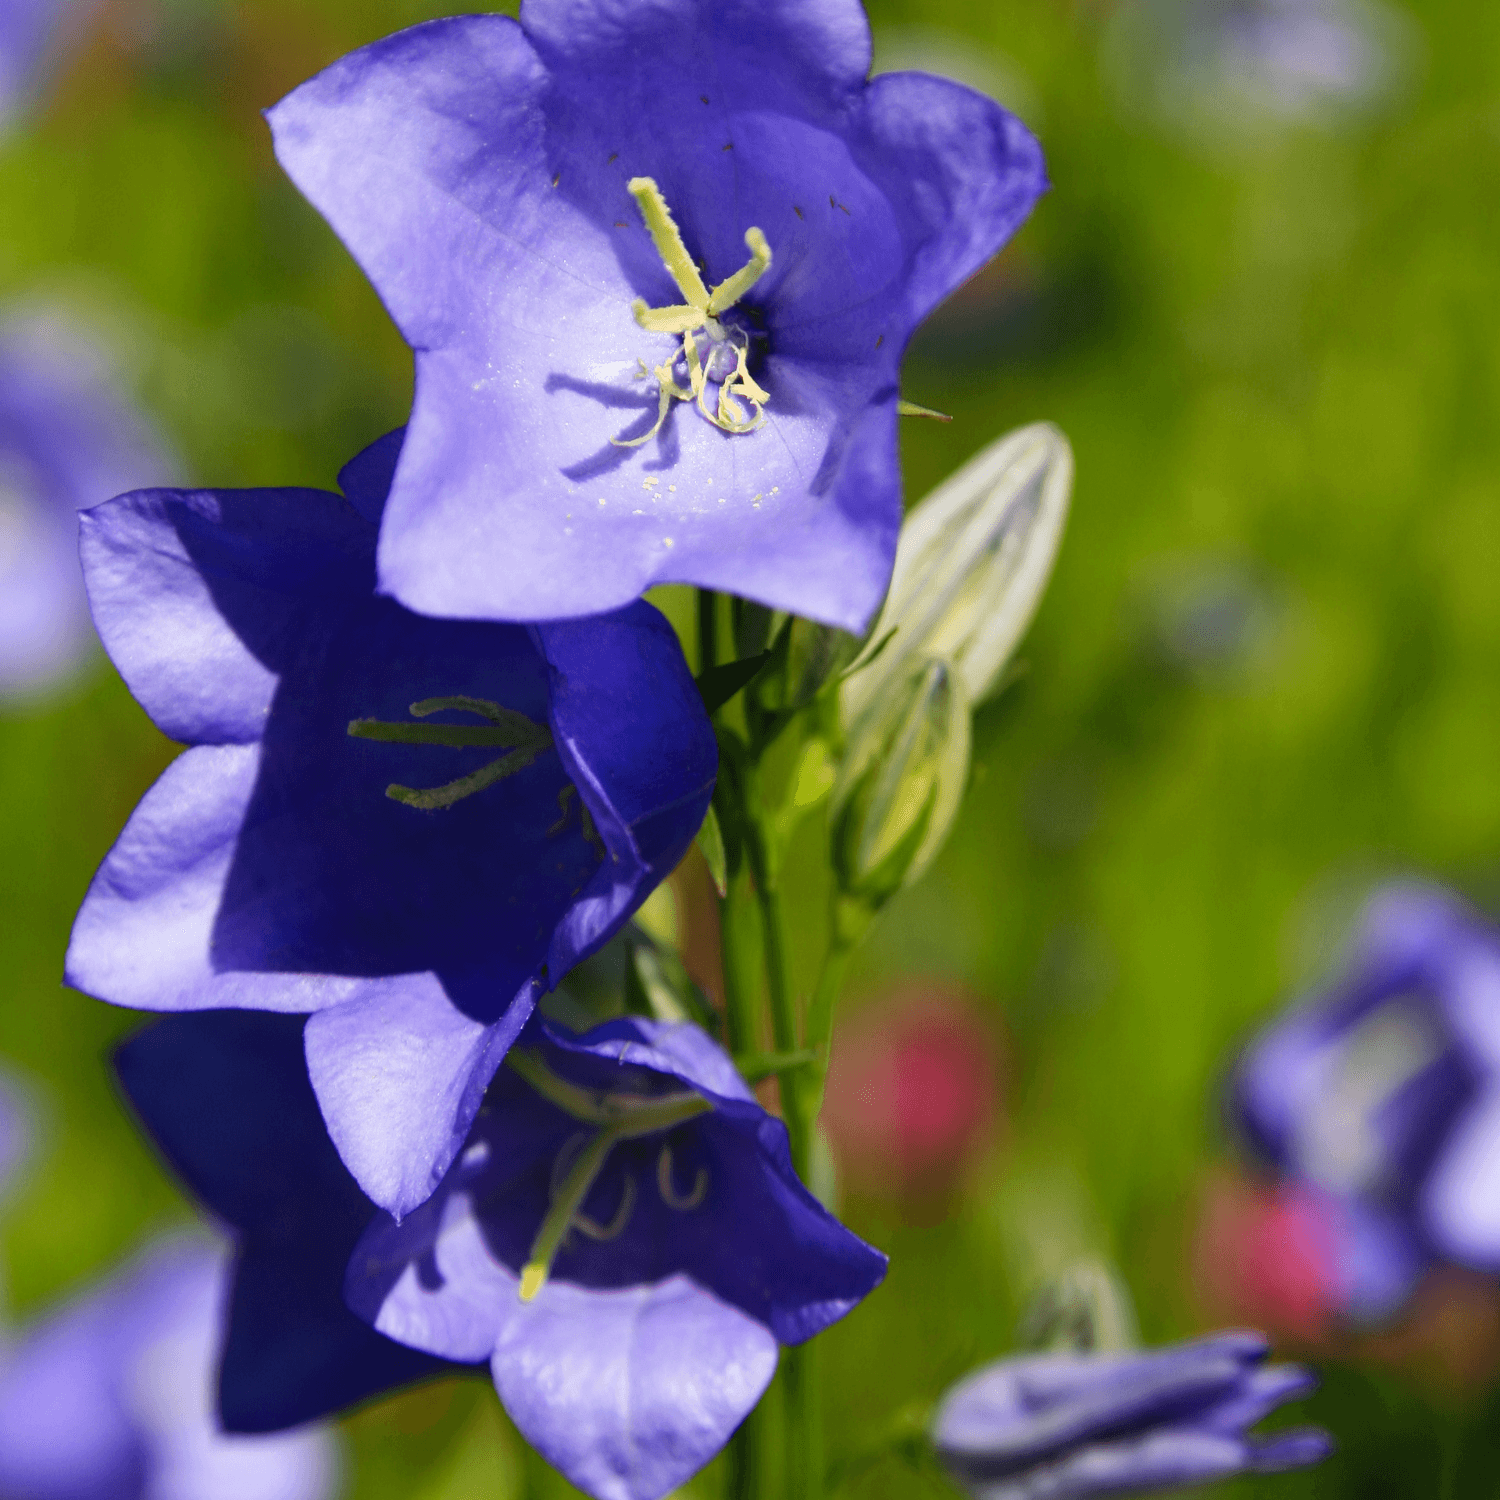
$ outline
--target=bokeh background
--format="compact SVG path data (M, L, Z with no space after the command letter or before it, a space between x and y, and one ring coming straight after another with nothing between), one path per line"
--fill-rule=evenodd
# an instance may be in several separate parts
M831 1444L857 1454L977 1361L1008 1350L1031 1291L1080 1256L1117 1268L1149 1342L1248 1319L1320 1366L1325 1384L1299 1415L1332 1428L1342 1451L1319 1471L1228 1486L1225 1494L1492 1496L1500 1486L1500 1298L1483 1277L1436 1278L1396 1327L1356 1338L1328 1332L1285 1225L1237 1162L1218 1104L1224 1071L1254 1026L1325 970L1363 892L1390 873L1434 874L1489 909L1500 903L1500 6L1457 0L1261 4L1304 28L1248 29L1231 0L872 0L878 64L950 70L1014 107L1042 137L1055 187L1015 243L921 332L908 360L905 394L956 419L902 429L909 499L1002 431L1042 417L1059 423L1077 452L1075 505L1055 578L1023 651L1027 671L976 718L973 784L960 824L931 874L896 900L852 970L832 1120L851 1224L893 1255L887 1284L826 1339ZM79 0L0 135L0 313L64 319L101 350L116 388L140 406L186 481L332 486L340 463L405 416L411 360L357 269L277 170L259 111L334 56L443 7L390 0ZM88 878L131 807L172 754L96 651L65 683L5 700L0 736L0 1062L25 1079L40 1124L29 1173L2 1211L0 1254L12 1316L41 1310L189 1212L111 1092L106 1051L139 1021L59 986L67 930ZM349 1417L346 1495L426 1500L566 1494L508 1427L484 1382L435 1384ZM849 1496L930 1495L943 1481L884 1457L850 1475ZM705 946L701 873L686 870L676 888L684 945ZM796 903L799 977L811 984L823 913L814 898ZM807 825L793 865L814 883L819 829Z

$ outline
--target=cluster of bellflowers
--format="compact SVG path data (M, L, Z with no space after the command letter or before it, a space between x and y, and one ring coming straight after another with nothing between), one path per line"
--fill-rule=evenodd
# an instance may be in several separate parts
M919 321L1008 241L1047 186L1038 143L993 100L921 72L870 77L870 32L856 0L526 0L519 20L481 14L425 23L341 58L268 113L279 161L361 264L416 355L410 419L348 461L334 490L134 488L82 513L81 553L91 615L110 658L157 727L186 748L139 804L91 883L67 949L67 981L105 1002L164 1014L120 1048L117 1075L142 1127L233 1244L215 1365L218 1434L282 1434L442 1371L486 1370L518 1431L569 1480L597 1500L658 1500L730 1445L732 1493L814 1500L826 1487L815 1338L880 1285L887 1261L834 1217L818 1124L844 967L887 901L926 869L954 825L966 786L972 708L1004 686L1059 549L1073 477L1067 440L1044 423L999 438L903 518L897 446L901 354ZM1324 1438L1256 1439L1248 1430L1307 1380L1264 1364L1264 1340L1231 1334L1176 1350L1032 1355L978 1372L941 1405L922 1442L980 1497L1116 1493L1315 1461ZM673 951L632 918L697 843L719 894L722 1004L708 1004ZM799 823L823 817L831 895L825 964L805 1005L792 987L784 929L783 852ZM696 669L645 591L665 582L696 588ZM110 1302L127 1322L157 1319L153 1262ZM758 1427L755 1412L773 1380L785 1412ZM208 1268L182 1298L214 1301Z

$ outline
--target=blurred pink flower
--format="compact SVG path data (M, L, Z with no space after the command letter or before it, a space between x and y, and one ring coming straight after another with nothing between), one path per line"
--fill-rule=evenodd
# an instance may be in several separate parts
M993 1024L981 1003L958 988L936 981L917 981L860 1010L841 1027L835 1039L823 1119L841 1172L851 1189L885 1199L934 1201L950 1195L995 1135L999 1082L998 1049Z

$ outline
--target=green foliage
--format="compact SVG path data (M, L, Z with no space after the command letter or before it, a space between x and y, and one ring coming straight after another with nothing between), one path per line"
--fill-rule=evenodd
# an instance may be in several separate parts
M877 0L877 25L948 26L1026 80L1055 188L1010 252L916 340L902 386L955 421L902 425L908 494L916 498L1000 432L1045 417L1067 432L1078 463L1073 511L1054 581L1022 650L1031 671L975 717L969 799L932 871L893 898L850 970L853 1005L905 975L951 975L989 999L1010 1035L1007 1152L942 1223L911 1225L880 1204L850 1204L851 1222L893 1256L888 1284L822 1341L831 1453L854 1453L977 1361L1009 1348L1022 1304L1056 1255L1104 1254L1123 1271L1151 1340L1203 1327L1190 1250L1206 1173L1224 1157L1213 1092L1236 1041L1321 965L1351 893L1377 874L1414 867L1500 899L1500 365L1500 10L1465 0L1411 0L1426 59L1386 111L1336 129L1297 128L1217 143L1123 111L1099 66L1104 0ZM174 1L154 35L129 33L109 9L32 125L0 143L0 295L64 304L101 333L199 482L329 484L344 459L405 417L411 362L357 268L277 171L258 109L347 48L438 11L406 0ZM102 663L79 690L0 721L0 957L7 982L0 1056L35 1079L44 1109L43 1156L0 1227L12 1301L23 1314L66 1292L186 1209L114 1098L103 1056L139 1019L58 988L69 923L93 867L170 752ZM1318 1473L1246 1482L1229 1494L1489 1496L1500 1483L1494 1395L1479 1387L1440 1398L1412 1372L1333 1362L1306 1414L1336 1431L1342 1452ZM351 1496L550 1497L570 1493L510 1432L479 1382L444 1383L353 1416ZM893 1458L859 1467L843 1493L865 1500L934 1494L932 1478ZM787 909L797 988L813 989L827 902L800 898ZM827 830L810 816L795 836L784 883L816 888ZM738 610L735 656L765 650L773 623ZM1192 631L1229 614L1210 652ZM813 677L829 641L800 641ZM723 828L732 877L738 832ZM692 1493L718 1495L716 1469Z

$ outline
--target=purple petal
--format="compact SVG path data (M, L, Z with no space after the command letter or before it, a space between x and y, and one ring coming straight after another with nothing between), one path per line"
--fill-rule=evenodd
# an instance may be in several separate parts
M1422 1190L1421 1209L1424 1222L1441 1252L1462 1264L1491 1269L1500 1267L1500 1087L1490 1086L1458 1121Z
M608 938L685 855L702 824L717 775L717 744L673 630L656 609L642 602L612 615L536 627L534 634L551 670L550 726L568 775L577 786L612 857L604 862L554 934L547 970L559 978Z
M599 1293L552 1281L529 1305L509 1298L492 1363L496 1388L507 1411L527 1440L571 1482L599 1500L656 1500L685 1481L719 1451L768 1386L777 1365L776 1341L763 1326L679 1275L659 1284Z
M1335 1451L1336 1445L1329 1433L1317 1428L1297 1428L1280 1432L1264 1439L1252 1441L1250 1451L1250 1463L1255 1472L1279 1472L1312 1465L1321 1462Z
M461 1012L434 976L407 976L368 983L361 996L311 1016L305 1034L308 1071L331 1136L349 1170L369 1198L399 1218L425 1200L439 1183L465 1140L487 1087L510 1044L531 1013L536 991L523 988L497 1021L487 1024Z
M81 554L95 621L110 656L142 706L169 737L193 744L250 743L263 734L280 673L296 652L315 609L329 591L368 590L374 531L337 496L314 490L277 489L236 492L146 491L119 497L82 515Z

